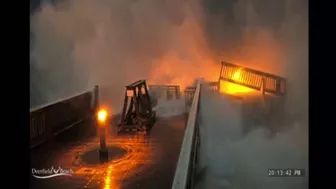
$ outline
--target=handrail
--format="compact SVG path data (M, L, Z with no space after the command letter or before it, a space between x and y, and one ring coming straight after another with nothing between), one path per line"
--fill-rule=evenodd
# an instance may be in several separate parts
M51 140L55 136L59 134L85 120L92 117L97 107L98 101L98 86L94 86L94 90L89 90L58 101L47 104L31 109L30 114L30 147L34 148L46 141Z
M193 149L197 146L197 133L198 129L197 120L199 106L201 85L199 80L198 81L189 114L186 128L182 145L177 165L173 182L172 189L182 189L193 188L189 185L193 185L194 166L195 156L197 152L197 149Z
M35 107L30 108L30 112L32 112L46 107L49 106L59 103L63 101L65 101L75 97L83 94L87 92L92 90L91 88L89 89L87 89L83 91L67 97L63 98L59 98L58 100L48 103L43 104Z
M279 96L285 96L286 92L286 79L282 77L272 74L264 72L234 64L222 61L221 72L220 71L219 81L221 80L226 81L240 85L260 91L268 93Z
M178 85L149 85L149 87L158 88L170 88L170 87L174 88L178 87L177 88L181 87Z
M173 97L172 98L172 93L175 93L175 97L176 99L180 99L181 94L180 91L180 86L178 85L148 85L149 89L149 92L156 97L160 97L159 98L166 92L167 100L171 100Z

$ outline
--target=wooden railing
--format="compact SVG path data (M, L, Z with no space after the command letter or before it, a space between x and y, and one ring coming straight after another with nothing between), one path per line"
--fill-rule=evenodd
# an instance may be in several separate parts
M180 90L180 86L178 85L149 85L149 92L157 98L159 98L166 93L166 96L167 100L172 100L174 95L175 97L175 99L180 99L181 94Z
M44 105L30 110L30 147L33 148L51 139L55 136L61 133L83 121L93 118L93 115L97 106L98 100L98 86L95 86L95 89L86 91L65 99L60 100L56 102Z
M286 79L282 77L272 74L244 67L223 61L220 74L219 81L222 80L237 84L251 88L260 91L272 94L279 96L285 96L286 92Z

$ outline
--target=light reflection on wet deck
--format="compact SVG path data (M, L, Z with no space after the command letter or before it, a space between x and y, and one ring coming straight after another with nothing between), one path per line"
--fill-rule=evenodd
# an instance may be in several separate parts
M127 152L123 157L111 161L102 165L91 165L81 161L81 154L99 146L98 137L79 145L74 145L70 148L66 149L63 153L54 155L51 161L53 165L60 165L66 169L71 169L76 173L71 177L58 177L54 179L40 180L34 181L34 189L47 187L50 188L61 188L65 189L70 188L122 189L135 188L145 189L158 188L162 189L171 187L180 148L182 142L184 131L184 123L183 116L178 116L168 119L159 119L153 128L150 136L139 135L115 136L112 134L107 139L107 146L117 146L125 149Z

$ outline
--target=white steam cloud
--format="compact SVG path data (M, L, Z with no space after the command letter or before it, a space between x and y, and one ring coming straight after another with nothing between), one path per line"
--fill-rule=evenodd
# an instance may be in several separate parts
M172 0L127 0L123 1L113 0L67 0L52 4L46 2L31 16L31 32L34 37L31 51L32 83L32 93L42 93L37 96L37 103L49 102L90 88L96 84L108 88L103 96L104 102L118 109L122 102L123 86L139 79L147 79L150 83L161 84L181 84L182 88L191 83L195 77L202 76L209 80L216 80L219 72L218 61L225 60L284 76L289 80L288 97L288 111L307 118L308 99L308 0L230 0L226 1L206 0L190 0L186 1Z
M175 0L166 1L160 0L127 0L123 1L113 0L102 0L98 1L86 0L69 0L56 5L44 4L40 10L32 16L31 32L34 34L35 38L31 54L35 68L44 73L39 85L43 85L44 93L49 101L72 94L76 91L87 89L96 84L108 89L102 94L103 102L118 109L123 101L124 86L139 79L147 79L150 83L161 84L175 84L186 85L191 83L194 77L201 75L209 56L202 32L198 4L194 1L186 2Z
M209 91L203 90L201 96L200 123L201 140L200 163L200 169L201 171L196 188L201 189L209 188L214 189L220 189L224 188L231 189L266 189L270 188L279 189L290 189L294 188L303 189L308 189L308 133L299 123L293 123L291 129L272 138L267 137L267 130L261 128L253 131L246 136L242 137L242 114L241 110L242 106L237 102L233 102L224 96L210 94ZM284 178L268 176L268 169L277 169L305 169L306 173L306 177L290 177Z
M205 0L204 3L207 8L213 10L206 14L206 31L211 50L215 55L217 60L224 60L283 76L288 79L287 96L287 111L292 114L295 114L303 119L308 120L308 24L308 0L229 0L225 1Z

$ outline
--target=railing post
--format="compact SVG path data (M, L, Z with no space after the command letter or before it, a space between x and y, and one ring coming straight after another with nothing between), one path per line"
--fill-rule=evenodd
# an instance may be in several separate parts
M262 77L262 86L261 90L263 98L265 96L265 92L266 84L265 79L266 78Z
M98 127L96 118L96 114L98 110L99 104L99 89L98 85L95 85L93 91L93 95L92 112L92 123L93 131L94 135L97 135L98 131L97 133L98 128L97 130Z
M276 81L276 92L277 94L281 94L281 82L278 78Z
M51 125L53 124L48 124L48 120L45 120L46 127L46 131L45 138L44 140L49 142L53 141L54 137L53 133L53 129ZM47 116L45 115L48 114L48 112L44 113L46 112L41 112L40 116L42 114L43 116ZM37 132L39 131L37 130L36 130Z
M176 86L176 92L175 90L176 94L176 98L177 100L180 99L180 87L178 86Z
M262 84L261 89L262 97L264 104L264 106L268 106L266 98L265 93L266 86L265 77L262 77L262 81L261 86Z

